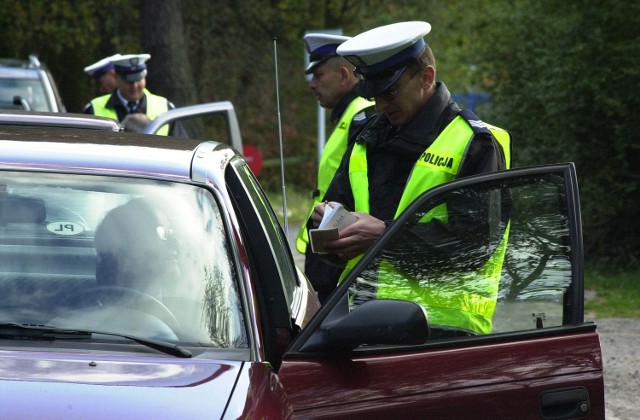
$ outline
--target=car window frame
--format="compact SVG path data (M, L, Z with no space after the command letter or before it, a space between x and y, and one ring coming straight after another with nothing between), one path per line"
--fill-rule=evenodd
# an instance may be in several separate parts
M42 79L47 88L48 93L50 96L50 102L52 99L53 103L51 105L53 112L66 113L66 107L63 102L56 83L50 71L46 68L41 68Z
M290 339L302 326L296 324L303 296L297 269L286 237L276 215L259 183L241 156L235 155L230 161L225 172L225 181L239 225L250 272L249 284L245 285L245 291L257 293L256 308L251 309L260 313L261 331L257 336L261 337L266 360L277 365ZM241 210L243 206L252 205L252 212Z
M262 225L262 233L266 235L269 239L270 247L270 254L272 255L279 273L279 277L282 281L286 278L292 280L294 283L285 286L290 296L286 298L288 306L291 306L293 299L294 289L300 285L300 280L296 274L296 267L291 250L288 245L288 241L280 223L267 197L259 183L245 162L237 157L230 162L230 166L241 181L246 193L252 198L252 202L259 213L259 219ZM268 226L265 222L265 218L269 222ZM282 253L276 252L281 249ZM246 189L250 186L251 190Z

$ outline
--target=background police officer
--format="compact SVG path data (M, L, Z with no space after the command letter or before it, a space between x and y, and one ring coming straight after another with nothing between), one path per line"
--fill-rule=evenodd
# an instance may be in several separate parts
M112 60L116 76L116 83L117 89L112 93L95 98L85 106L84 113L110 118L122 122L126 115L133 113L144 113L152 120L161 114L176 107L168 99L151 93L146 88L146 80L147 70L146 61L150 58L150 54L130 54L118 57ZM169 132L169 127L164 126L158 133L166 136Z
M116 87L116 77L114 67L112 61L120 57L120 54L116 54L112 56L104 58L84 68L85 72L94 79L98 95L111 94Z
M308 215L322 199L347 149L350 136L362 126L368 117L374 113L373 103L357 95L358 78L355 74L351 63L337 54L335 49L350 37L321 33L311 33L304 36L303 41L309 55L310 63L304 72L311 75L309 86L321 107L331 110L330 120L334 127L323 149L318 167L317 188L313 194L313 202ZM296 241L296 247L299 252L305 254L305 272L318 293L321 303L335 287L335 283L325 283L325 279L335 278L341 269L327 263L316 255L310 252L306 224L303 222Z

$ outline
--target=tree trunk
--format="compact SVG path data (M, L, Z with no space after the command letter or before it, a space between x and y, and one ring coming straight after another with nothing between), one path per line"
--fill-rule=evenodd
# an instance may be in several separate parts
M147 87L151 92L166 97L177 106L193 105L198 101L187 50L187 46L184 34L183 22L181 10L181 0L140 0L141 37L144 53L148 53L152 56L148 63Z

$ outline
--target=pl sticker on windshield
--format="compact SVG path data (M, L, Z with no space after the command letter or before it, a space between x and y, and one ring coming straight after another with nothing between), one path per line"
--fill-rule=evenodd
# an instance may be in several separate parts
M48 231L54 234L67 236L80 234L85 230L83 225L77 223L66 221L58 221L49 223L46 227Z

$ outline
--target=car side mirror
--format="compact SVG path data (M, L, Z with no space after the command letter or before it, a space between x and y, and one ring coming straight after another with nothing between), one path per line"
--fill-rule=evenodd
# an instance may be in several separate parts
M398 300L372 300L366 302L349 312L345 312L339 316L328 318L301 350L306 351L331 352L343 352L351 350L361 345L412 345L424 343L428 339L429 333L429 327L426 313L422 307L414 302Z

